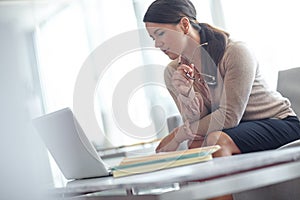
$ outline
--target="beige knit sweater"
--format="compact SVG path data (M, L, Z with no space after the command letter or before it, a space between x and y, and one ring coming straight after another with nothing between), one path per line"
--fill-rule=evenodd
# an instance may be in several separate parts
M171 82L171 78L178 64L177 60L172 61L165 69L165 79L166 85L181 113L184 120L188 120L191 124L191 130L195 133L203 135L209 132L230 128L237 126L241 121L256 120L267 118L275 118L282 119L288 116L296 116L291 107L290 101L286 98L281 96L278 92L271 90L267 85L260 73L258 63L255 57L244 43L240 42L234 42L229 40L223 57L218 65L217 86L209 86L211 102L203 101L202 95L205 95L201 89L202 85L195 81L193 87L188 96L184 96L177 93Z

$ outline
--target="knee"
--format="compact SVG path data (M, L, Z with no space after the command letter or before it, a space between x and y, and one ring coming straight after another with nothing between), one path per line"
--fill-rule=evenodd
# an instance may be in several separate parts
M217 145L221 146L221 149L214 154L214 157L229 156L234 155L232 154L237 154L241 153L239 149L230 136L225 133L221 131L217 131L208 134L206 140L206 144L209 146L213 145Z
M217 145L224 146L229 143L228 138L224 136L224 132L220 131L215 131L217 132L212 132L207 135L206 140L207 145L211 146L212 145Z

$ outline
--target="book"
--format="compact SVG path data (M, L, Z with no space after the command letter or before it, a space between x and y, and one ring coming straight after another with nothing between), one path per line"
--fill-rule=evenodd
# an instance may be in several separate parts
M143 156L135 157L127 157L123 159L119 165L112 168L112 172L114 177L119 177L149 172L180 166L197 163L212 160L212 154L221 148L218 144L217 145L204 147L185 150L168 152L164 152L152 155Z

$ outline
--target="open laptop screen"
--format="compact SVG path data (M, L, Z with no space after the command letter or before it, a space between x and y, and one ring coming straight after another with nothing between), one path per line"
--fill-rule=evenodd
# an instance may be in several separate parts
M48 114L42 116L33 120L33 124L36 129L62 172L67 179L78 179L96 177L111 175L107 167L103 161L98 155L93 145L89 141L72 112L70 108L64 108L64 109Z

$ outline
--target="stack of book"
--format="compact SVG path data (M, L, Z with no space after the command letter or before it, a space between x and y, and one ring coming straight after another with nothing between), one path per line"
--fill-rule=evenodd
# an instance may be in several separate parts
M118 166L112 168L113 176L115 177L119 177L149 172L180 166L197 163L212 160L212 154L220 149L220 146L216 145L204 147L185 150L169 152L165 152L152 155L135 157L128 158L124 158Z

